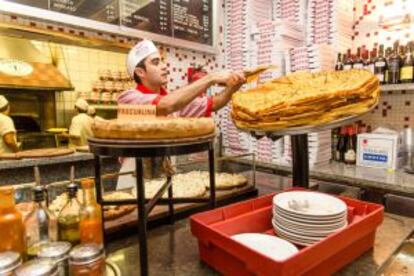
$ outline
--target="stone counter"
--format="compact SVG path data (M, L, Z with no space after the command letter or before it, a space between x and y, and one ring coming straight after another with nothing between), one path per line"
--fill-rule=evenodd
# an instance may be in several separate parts
M34 177L33 168L37 165L39 168L41 179L41 184L47 184L59 181L69 180L70 168L73 164L75 168L75 178L78 178L94 176L94 156L90 153L75 153L64 156L45 158L14 160L8 160L0 161L0 185L6 185L28 183L34 182ZM102 158L103 172L105 173L118 172L120 167L116 158L108 158Z
M192 236L188 219L176 222L174 225L163 226L149 231L149 242L148 240L150 274L157 275L220 275L206 265L199 261L198 248L197 240ZM337 275L375 275L414 229L414 219L407 218L395 215L385 214L384 221L377 231L374 248L363 255L342 269ZM115 241L109 243L107 250L109 259L118 265L122 271L122 275L135 275L139 269L139 255L138 238L136 234L134 236Z
M389 192L403 195L414 196L414 174L408 174L402 170L390 171L380 169L364 167L360 167L352 165L346 165L342 163L334 162L329 164L320 166L316 166L310 170L310 177L313 179L336 183L341 183L363 188L366 189L374 189L383 191L384 193ZM278 165L269 163L257 162L256 163L258 170L262 170L271 171L278 174L287 175L291 174L291 167ZM246 160L239 160L238 162L243 164L250 165L251 162Z

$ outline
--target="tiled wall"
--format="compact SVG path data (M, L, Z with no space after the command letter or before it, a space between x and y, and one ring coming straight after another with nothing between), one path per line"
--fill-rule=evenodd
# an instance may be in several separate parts
M66 91L58 93L56 98L57 120L58 126L69 126L74 112L74 104L78 96L78 92L85 91L91 91L92 83L99 78L98 72L103 69L118 70L125 70L125 54L86 48L38 41L33 41L36 47L40 49L42 53L53 57L60 72L66 76L70 81L75 89L74 91Z
M58 127L68 127L74 114L74 104L78 96L78 92L85 91L91 91L93 82L99 79L99 70L106 69L119 71L126 70L125 65L126 54L88 48L38 41L32 41L44 54L54 58L56 65L59 69L71 82L75 90L69 91L59 92L56 98L57 108ZM174 90L186 84L187 82L187 68L196 65L203 65L206 70L210 72L224 69L223 54L224 53L223 46L224 35L223 26L223 17L220 13L215 24L218 24L219 30L218 36L219 52L217 55L208 54L164 45L158 45L165 57L165 61L170 72L168 87L169 90ZM72 34L82 31L86 36L103 38L102 34L91 31L78 30L73 28L48 22L47 23L32 19L6 14L0 14L0 22L13 23L13 24L66 31ZM122 37L117 37L105 36L105 38L121 41L126 39ZM224 0L219 0L220 10L224 13ZM213 93L215 89L211 89Z
M399 40L403 44L414 40L414 23L406 27L400 27L396 29L386 29L379 27L380 18L397 18L410 13L412 21L414 17L414 0L368 0L366 1L354 1L354 6L355 19L353 28L354 32L353 53L360 46L366 46L369 50L383 43L385 47L391 46L395 40ZM412 115L414 110L414 91L400 91L398 92L383 92L378 107L368 115L364 116L362 122L372 127L373 129L379 126L386 126L400 130L406 127L414 127L414 116Z

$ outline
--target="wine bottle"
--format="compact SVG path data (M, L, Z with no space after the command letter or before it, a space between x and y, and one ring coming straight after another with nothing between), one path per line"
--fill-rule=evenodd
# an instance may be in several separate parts
M343 70L349 70L353 68L353 63L351 55L351 51L349 48L347 51L346 57L344 61Z
M341 127L338 139L338 141L336 149L336 160L340 162L344 162L345 146L346 148L347 140L347 132L346 127Z
M377 77L382 85L383 84L385 83L386 64L386 60L384 57L384 46L382 43L379 48L379 52L378 56L375 60L374 63L374 73Z
M388 82L391 84L396 84L400 82L400 72L401 58L398 52L399 46L398 42L397 40L394 44L393 51L391 56L389 60L388 71L389 69L388 76Z
M344 163L347 164L351 165L356 163L356 148L354 140L354 130L353 126L349 126L347 130L348 137L345 149L344 159Z
M354 61L353 64L352 68L357 69L363 69L364 63L363 65L363 61L361 57L361 49L359 46L357 49L357 53Z
M335 64L335 69L336 71L340 71L343 70L343 64L342 57L341 53L338 53L337 57L336 66Z
M387 47L385 54L386 64L386 69L384 77L385 79L385 83L390 83L389 80L389 65L392 52L392 48L391 47Z
M406 47L405 56L403 60L402 65L400 77L402 83L408 83L413 82L414 72L414 64L413 60L412 51L413 46L410 42Z
M371 72L373 74L375 74L375 64L376 56L377 52L375 48L370 52L370 57L367 63L367 70Z

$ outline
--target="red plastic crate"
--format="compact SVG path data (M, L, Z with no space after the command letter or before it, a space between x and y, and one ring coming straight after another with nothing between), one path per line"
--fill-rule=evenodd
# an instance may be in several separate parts
M284 261L275 261L231 239L232 235L249 232L271 234L276 235L271 222L272 218L272 200L276 192L265 196L194 215L191 218L191 231L198 240L200 257L203 261L216 270L225 275L330 275L355 259L374 246L376 228L383 222L383 206L358 200L340 197L348 206L348 226L342 230L332 234L311 246L302 248L298 247L301 251Z

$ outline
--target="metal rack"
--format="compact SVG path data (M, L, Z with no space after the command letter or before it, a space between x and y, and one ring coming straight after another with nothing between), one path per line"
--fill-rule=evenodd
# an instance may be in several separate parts
M136 204L138 208L138 231L139 238L141 275L148 275L147 234L147 218L152 209L158 204L167 204L171 223L175 222L173 205L176 203L208 203L212 209L216 206L215 173L214 139L215 134L205 136L194 138L162 140L157 141L129 140L115 140L91 138L88 139L90 148L95 157L95 175L97 200L102 206ZM143 158L181 155L199 152L208 150L208 157L210 180L210 191L209 198L173 198L173 194L171 177L169 176L164 184L152 199L146 199L143 175ZM137 199L109 201L103 199L102 195L101 174L101 163L100 156L125 157L133 157L135 160ZM160 198L168 188L168 199Z

